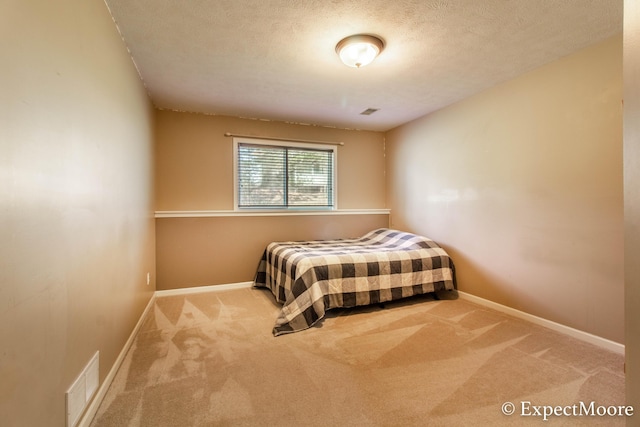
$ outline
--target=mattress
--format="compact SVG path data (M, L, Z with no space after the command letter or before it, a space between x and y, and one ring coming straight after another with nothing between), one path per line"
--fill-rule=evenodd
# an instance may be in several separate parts
M454 289L455 274L453 262L445 250L432 240L423 236L397 230L384 228L374 230L359 238L351 239L287 242L272 242L265 248L253 285L269 288L277 301L283 304L282 309L276 320L272 333L276 336L309 328L325 316L327 310L340 307L351 307L379 303L437 291Z

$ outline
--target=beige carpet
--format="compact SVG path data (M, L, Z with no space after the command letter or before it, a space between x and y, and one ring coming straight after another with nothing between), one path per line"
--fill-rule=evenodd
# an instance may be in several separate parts
M588 404L593 401L596 405L624 405L623 356L463 300L437 300L422 296L403 301L349 310L334 310L318 325L308 330L275 338L270 334L279 308L268 290L247 288L235 290L158 298L97 413L92 426L456 426L487 425L625 425L625 417L552 416L546 423L541 416L519 416L524 402L531 402L528 412L535 414L534 406ZM506 416L501 409L504 402L514 402L517 414Z

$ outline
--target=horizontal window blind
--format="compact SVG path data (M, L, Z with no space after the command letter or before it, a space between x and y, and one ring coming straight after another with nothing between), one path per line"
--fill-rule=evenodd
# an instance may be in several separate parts
M237 174L238 208L272 208L311 207L332 208L334 204L334 168L334 150L242 143L237 144Z

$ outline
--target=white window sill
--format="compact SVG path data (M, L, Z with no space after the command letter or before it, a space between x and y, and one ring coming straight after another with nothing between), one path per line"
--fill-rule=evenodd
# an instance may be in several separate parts
M386 215L390 214L390 209L337 209L335 210L236 210L193 210L171 211L155 211L155 218L187 218L210 217L234 217L281 216L320 216L343 215Z

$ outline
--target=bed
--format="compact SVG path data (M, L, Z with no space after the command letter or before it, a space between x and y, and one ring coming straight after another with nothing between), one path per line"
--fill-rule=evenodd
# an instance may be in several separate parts
M277 302L282 303L282 309L276 320L272 333L276 336L307 329L324 317L327 310L340 307L345 308L379 303L442 290L453 290L455 277L454 266L448 254L435 242L423 236L386 228L374 230L359 238L351 239L293 242L273 242L267 246L260 261L254 283L255 287L265 287L271 290Z

